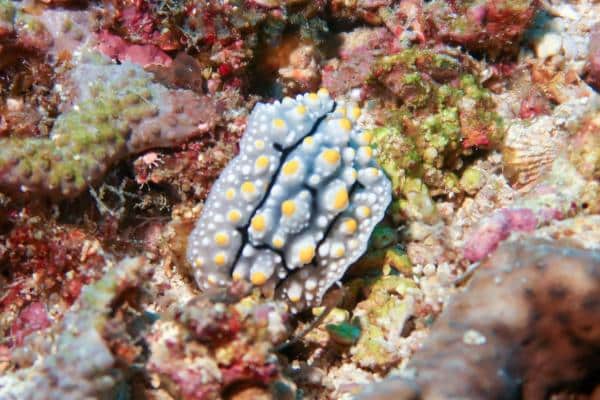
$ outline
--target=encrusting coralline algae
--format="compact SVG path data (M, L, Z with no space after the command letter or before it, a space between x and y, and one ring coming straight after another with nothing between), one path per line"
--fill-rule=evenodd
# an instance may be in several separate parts
M377 222L381 220L391 199L391 184L374 160L370 143L373 133L357 128L356 122L362 112L356 105L343 103L335 104L325 89L268 105L258 104L251 115L246 132L240 144L241 154L229 164L213 187L204 208L204 212L189 239L187 257L202 288L225 286L233 281L246 280L269 291L276 289L277 295L291 302L293 312L318 303L325 292L365 250L369 237Z

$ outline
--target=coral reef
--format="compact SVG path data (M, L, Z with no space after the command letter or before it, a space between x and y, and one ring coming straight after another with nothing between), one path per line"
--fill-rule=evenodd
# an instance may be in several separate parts
M597 398L597 315L600 190L598 42L600 1L522 0L352 0L0 0L0 345L0 399L51 398L174 399L351 399L368 383L375 398Z
M600 258L597 252L580 250L563 245L532 240L503 244L482 266L465 292L456 295L435 323L429 336L422 349L415 354L402 377L390 379L365 390L360 399L403 399L468 397L474 399L501 398L544 398L565 388L598 376L598 347L600 339L597 321L600 316L597 298L600 294L600 282L598 273Z
M354 104L334 103L325 89L270 105L258 104L249 119L246 133L240 143L241 153L225 169L215 184L205 205L206 209L189 238L187 261L194 267L196 281L205 289L230 285L232 281L247 281L271 293L278 285L278 296L290 301L293 312L318 303L325 292L365 250L365 245L376 223L381 220L391 197L390 183L374 161L370 144L372 134L356 128L355 123L362 111Z

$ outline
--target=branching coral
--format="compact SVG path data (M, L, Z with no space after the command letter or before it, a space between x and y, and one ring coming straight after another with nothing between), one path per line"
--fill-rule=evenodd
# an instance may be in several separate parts
M456 398L484 399L495 398L513 399L520 398L533 399L544 398L561 389L578 389L570 385L585 382L597 382L600 362L598 350L600 343L600 309L598 301L600 294L600 257L597 252L581 250L557 243L524 240L505 244L483 263L465 292L457 295L436 322L423 348L415 354L408 366L404 378L389 379L364 392L359 399L433 399Z

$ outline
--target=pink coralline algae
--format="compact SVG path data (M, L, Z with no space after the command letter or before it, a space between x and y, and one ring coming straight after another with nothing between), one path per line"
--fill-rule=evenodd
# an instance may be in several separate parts
M384 28L375 28L371 29L363 28L359 28L351 32L342 34L339 37L342 42L339 59L330 60L323 68L322 75L322 86L326 87L333 95L337 95L342 94L355 87L360 87L366 83L367 79L371 76L373 68L379 58L393 52L395 48L393 35Z
M16 225L8 233L0 236L0 262L8 267L13 277L13 284L4 287L4 292L0 298L0 312L11 311L24 313L28 304L47 301L51 297L56 301L62 301L70 305L79 295L83 285L96 278L105 262L104 257L98 251L98 243L81 229L61 226L53 222L34 217L24 212L22 217L10 220Z
M43 303L39 302L32 303L21 311L17 319L13 322L10 333L15 345L19 346L23 344L23 339L31 333L48 327L51 323Z
M177 30L173 29L165 29L161 24L160 16L154 14L150 2L142 1L137 1L133 2L118 2L125 7L116 10L115 21L115 30L123 35L125 40L139 45L155 47L161 50L167 51L174 50L181 48L182 44L179 39ZM174 3L173 8L178 8ZM169 5L165 4L166 8Z
M547 213L543 212L537 215L533 210L525 208L521 209L513 209L505 208L496 212L491 216L483 220L479 226L470 235L467 239L464 251L465 258L471 261L479 261L496 249L500 242L508 237L513 232L532 232L538 226L539 220L544 219Z
M111 58L120 61L129 61L146 67L150 65L156 64L164 66L169 66L173 61L166 53L156 46L152 45L140 45L128 43L122 38L107 31L101 31L97 36L99 51Z

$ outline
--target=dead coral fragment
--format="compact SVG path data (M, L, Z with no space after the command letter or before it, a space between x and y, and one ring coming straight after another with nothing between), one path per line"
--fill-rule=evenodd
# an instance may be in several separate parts
M37 356L31 367L19 369L13 372L7 373L0 377L0 399L18 399L31 400L40 398L40 390L43 390L43 398L51 400L93 398L115 398L115 386L121 374L115 369L116 356L111 353L105 334L111 327L109 322L112 302L127 289L138 286L146 272L146 264L142 258L125 259L108 271L103 278L91 285L85 287L79 300L55 329L55 335L47 335L41 340L46 340L45 349L50 353L43 358L36 349L27 349L23 355L33 354Z
M362 333L358 341L350 350L353 360L360 366L364 368L381 368L391 365L403 356L396 351L403 338L402 333L407 320L415 313L415 303L413 298L407 295L408 290L416 286L412 280L396 275L388 275L377 279L369 288L367 298L356 306L353 314L359 319L362 329Z
M600 295L600 256L597 252L580 250L563 245L530 240L505 244L484 263L473 279L467 291L456 296L433 326L431 334L423 347L409 363L406 378L392 378L366 390L358 399L439 399L456 398L485 399L496 398L515 399L519 398L534 399L548 398L553 391L572 388L598 374L600 337L600 309L598 299Z
M477 0L460 1L436 0L428 5L425 11L433 35L442 40L449 43L462 45L471 51L482 52L493 58L503 54L515 54L518 50L519 42L523 34L532 21L537 9L538 3L534 0L503 0L499 1Z

